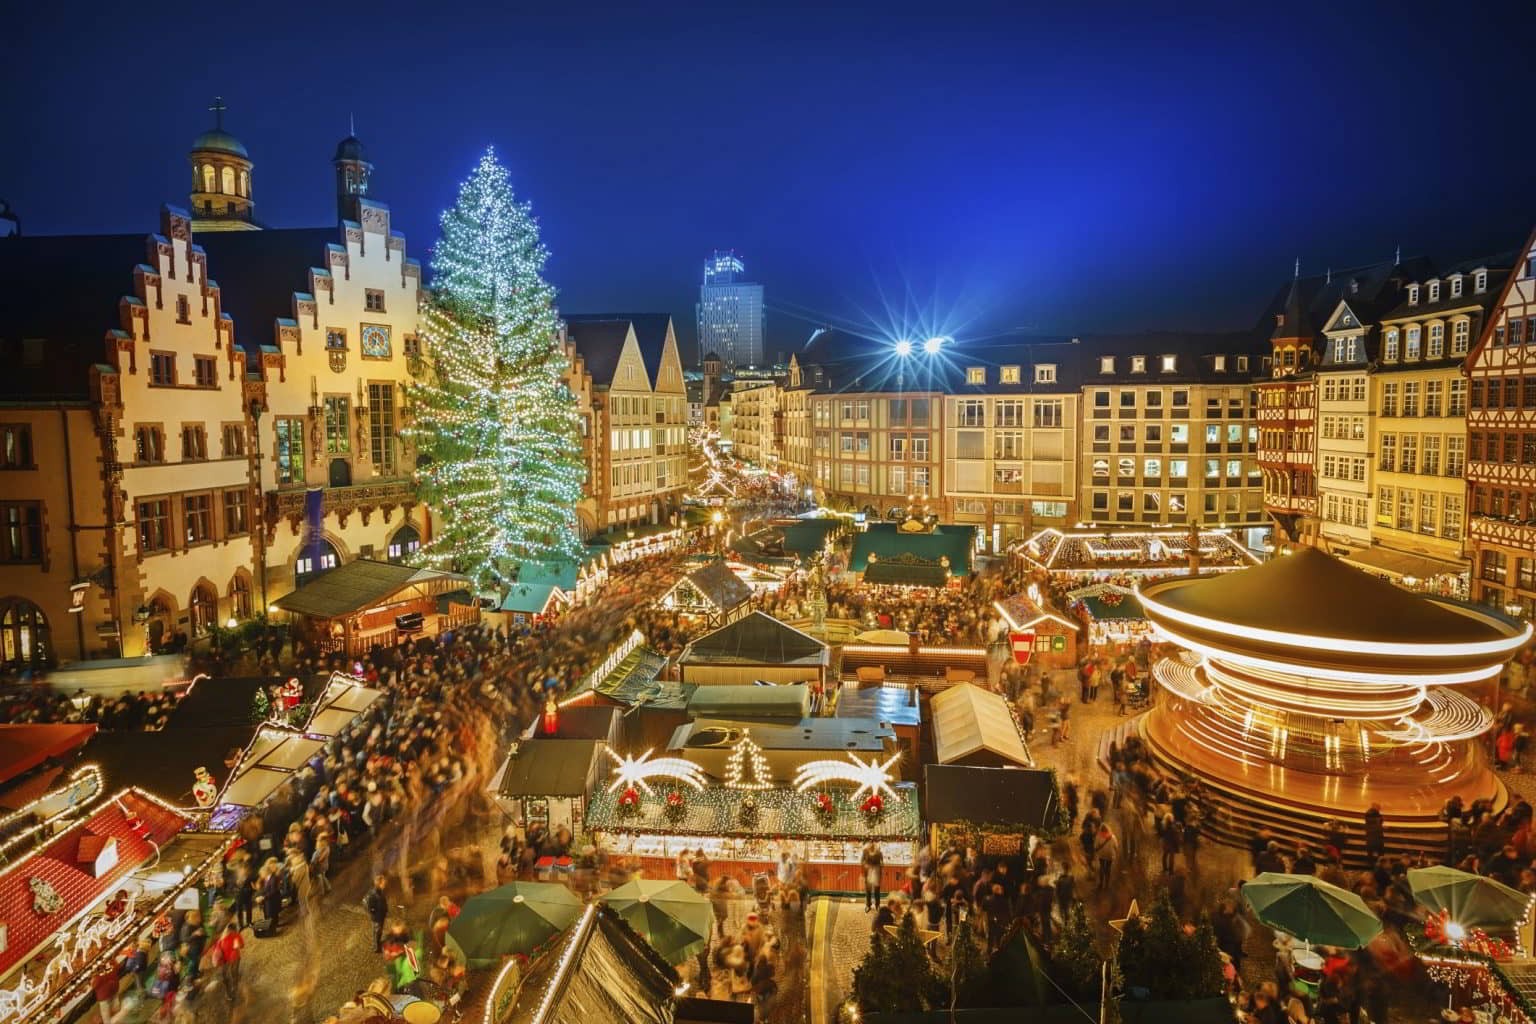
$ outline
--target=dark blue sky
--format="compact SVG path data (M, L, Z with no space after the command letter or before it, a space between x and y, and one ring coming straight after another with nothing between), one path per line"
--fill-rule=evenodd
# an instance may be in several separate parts
M784 349L810 330L788 310L840 324L920 319L963 336L1014 328L1053 332L1247 326L1299 256L1307 272L1410 253L1459 258L1520 243L1536 216L1536 133L1531 132L1536 4L1129 4L729 4L497 4L449 17L450 4L139 5L90 21L72 4L32 4L12 16L10 53L0 70L0 188L32 234L153 230L161 202L186 202L188 142L212 120L205 109L216 92L228 101L227 125L253 152L257 217L274 226L322 224L333 212L330 153L352 113L377 165L374 189L424 258L441 210L483 146L495 144L541 220L563 309L670 310L689 326L702 261L714 247L734 247L767 289L772 346Z

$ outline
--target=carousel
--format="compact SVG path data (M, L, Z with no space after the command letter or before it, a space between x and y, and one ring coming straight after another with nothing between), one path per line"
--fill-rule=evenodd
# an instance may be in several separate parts
M1153 675L1167 696L1139 724L1141 736L1156 759L1199 781L1225 811L1233 840L1244 839L1260 825L1315 838L1329 819L1356 823L1376 803L1388 824L1388 847L1443 844L1444 827L1438 815L1446 799L1485 800L1497 811L1507 796L1475 740L1491 726L1491 712L1463 692L1467 686L1495 680L1506 661L1531 638L1531 629L1484 608L1411 594L1309 547L1254 568L1220 576L1185 577L1143 585L1139 596L1144 613L1160 636L1185 650L1156 664Z

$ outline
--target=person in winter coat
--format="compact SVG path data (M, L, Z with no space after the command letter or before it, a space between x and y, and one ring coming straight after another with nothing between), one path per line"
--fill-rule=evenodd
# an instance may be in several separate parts
M376 952L381 952L383 933L388 914L389 904L387 894L388 878L384 875L377 875L373 886L363 899L364 908L373 926L373 944Z
M1119 852L1118 840L1107 822L1102 822L1094 838L1093 849L1099 866L1098 881L1099 888L1104 888L1109 884L1114 864Z

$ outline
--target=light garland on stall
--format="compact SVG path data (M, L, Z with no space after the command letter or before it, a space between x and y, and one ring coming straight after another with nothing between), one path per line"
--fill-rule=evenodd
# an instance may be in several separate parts
M591 925L599 904L595 902L587 905L581 917L572 930L555 968L550 977L538 1007L530 1020L530 1024L542 1024L552 1005L556 993L563 982L565 974L569 970L577 952L582 946L582 941Z
M892 779L891 770L900 760L902 753L898 750L881 764L873 755L867 763L851 752L847 754L848 762L827 759L812 761L802 765L796 775L795 788L802 793L830 782L845 782L857 785L852 797L855 802L865 794L896 800L896 794L891 784Z
M78 786L87 785L92 791L79 800L68 799L62 809L0 843L0 859L7 859L11 852L71 813L82 810L91 800L100 795L104 787L101 769L96 764L88 764L76 769L69 777L65 785L40 796L0 820L0 832L8 826L33 814L39 806L62 797Z
M749 730L743 730L741 738L729 757L725 765L727 787L738 790L765 790L773 788L771 767L758 745L751 739Z
M648 794L653 792L649 780L664 778L672 779L702 791L704 787L704 773L696 763L677 757L651 758L652 748L637 756L620 755L606 746L605 750L616 763L613 773L614 777L607 791L612 793L622 789L635 789Z

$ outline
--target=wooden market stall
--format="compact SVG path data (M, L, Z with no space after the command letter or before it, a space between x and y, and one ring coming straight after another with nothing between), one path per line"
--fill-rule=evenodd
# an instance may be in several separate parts
M1029 663L1036 665L1043 671L1075 667L1078 662L1078 646L1083 624L1054 609L1047 603L1038 586L1032 585L1028 590L994 603L994 607L1010 630L1010 642L1017 653L1020 644L1029 652Z
M359 559L327 571L273 603L279 609L293 614L322 651L342 651L351 656L365 656L373 646L389 647L414 634L431 635L479 617L478 606L468 599L469 578L458 573ZM466 602L440 613L439 599L457 591L466 591Z
M929 823L931 848L942 849L954 836L967 836L982 853L1007 856L1026 854L1037 837L1055 835L1061 828L1059 795L1054 774L1047 770L930 764L925 766L924 789L924 819Z
M751 587L733 572L723 560L714 560L684 576L660 597L659 606L700 622L711 628L716 628L733 622L750 612Z
M1010 704L1002 695L965 682L933 695L929 702L935 752L939 763L987 767L1033 767L1034 763Z
M754 611L695 640L686 647L679 662L682 682L707 685L762 682L779 683L824 683L830 658L827 644L761 611Z

